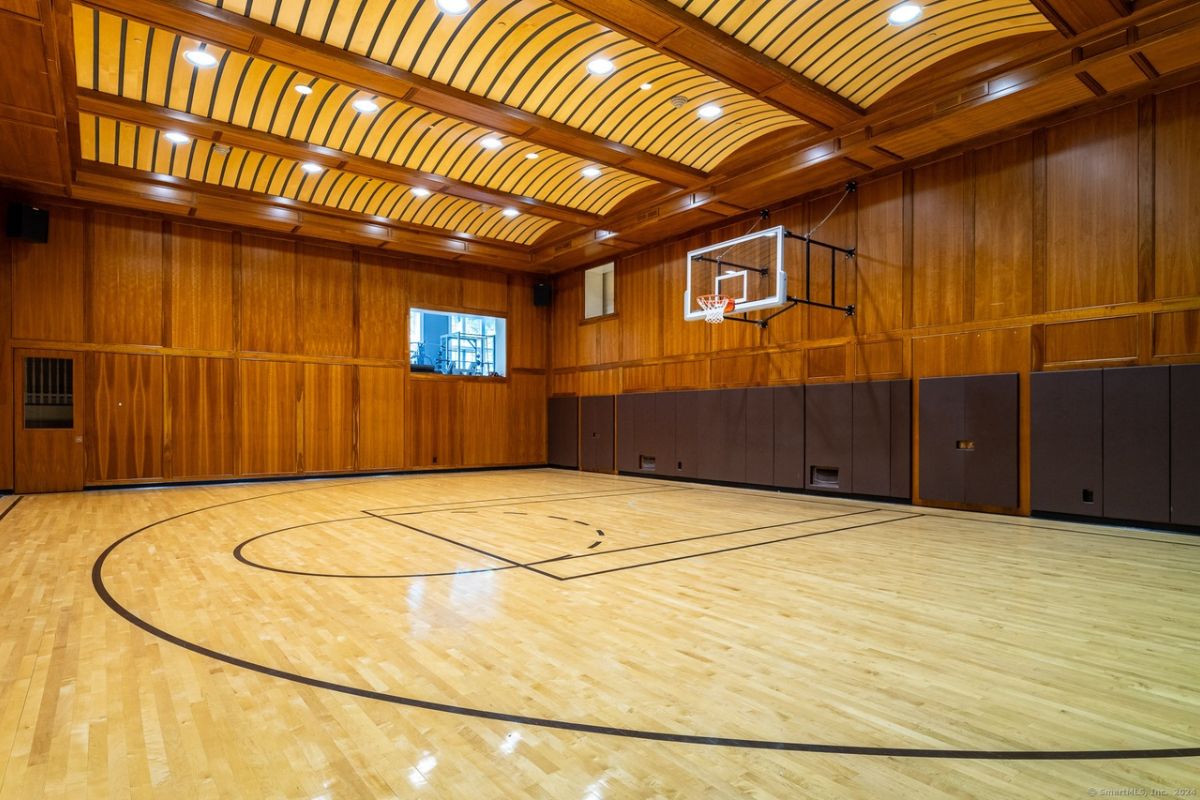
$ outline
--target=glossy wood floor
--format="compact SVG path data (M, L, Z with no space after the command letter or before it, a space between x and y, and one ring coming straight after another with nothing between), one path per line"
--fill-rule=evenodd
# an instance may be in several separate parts
M1117 790L1195 797L1200 777L1200 538L547 470L535 470L30 496L0 519L0 797L539 798L753 797L1080 798Z

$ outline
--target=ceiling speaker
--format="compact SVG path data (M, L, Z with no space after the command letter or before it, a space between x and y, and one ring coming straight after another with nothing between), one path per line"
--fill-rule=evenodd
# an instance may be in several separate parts
M8 208L6 231L8 237L44 244L48 242L49 230L49 211L24 204L13 204Z

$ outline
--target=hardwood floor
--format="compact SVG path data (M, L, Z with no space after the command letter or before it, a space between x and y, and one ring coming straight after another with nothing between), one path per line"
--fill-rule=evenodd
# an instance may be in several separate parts
M531 470L42 495L0 500L0 682L0 797L477 798L813 797L1036 798L1128 795L1192 797L1200 787L1200 537L549 470Z

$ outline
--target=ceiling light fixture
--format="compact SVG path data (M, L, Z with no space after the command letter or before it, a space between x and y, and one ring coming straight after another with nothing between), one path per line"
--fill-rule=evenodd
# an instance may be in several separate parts
M179 132L172 131L164 134L164 138L173 144L179 145L188 143L191 139L186 135Z
M643 91L648 91L653 88L653 84L648 82L641 84L639 88Z
M309 85L303 84L294 86L294 90L299 94L307 96L313 93L313 88Z
M901 26L909 24L919 19L923 14L923 10L921 6L915 3L902 3L891 10L887 18L888 23L894 26Z
M353 102L353 108L360 113L373 113L379 110L378 104L374 101L370 99L361 99Z
M493 136L489 136L479 140L479 145L489 150L495 150L501 148L503 144L500 139Z
M599 177L602 173L601 168L590 166L582 169L581 173L585 178L592 179Z
M324 171L324 167L318 164L311 162L307 162L300 165L303 171L309 174L316 174Z
M722 111L721 107L713 103L709 103L700 107L697 112L702 119L709 120L715 119L721 115Z
M505 209L501 212L505 217L512 218L518 216L520 212L515 208L510 207Z
M422 187L414 187L411 191L414 196L421 198L428 197L431 193L429 189Z
M525 155L526 160L536 160L539 158L539 154L535 152L530 152Z
M436 5L442 13L455 16L466 13L470 8L469 0L436 0Z
M587 63L587 70L594 75L599 76L606 76L612 73L615 68L614 64L609 60L604 58L596 58Z
M199 68L209 68L217 65L217 58L205 50L203 44L200 48L192 50L185 51L184 58L192 65Z

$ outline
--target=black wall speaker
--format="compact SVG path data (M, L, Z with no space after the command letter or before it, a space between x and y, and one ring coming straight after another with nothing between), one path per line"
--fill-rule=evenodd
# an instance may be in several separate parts
M38 243L47 243L49 235L49 211L23 204L12 204L8 210L6 230L7 237L22 239Z
M533 302L535 306L542 307L550 306L552 298L552 288L551 284L544 282L538 282L533 285Z

